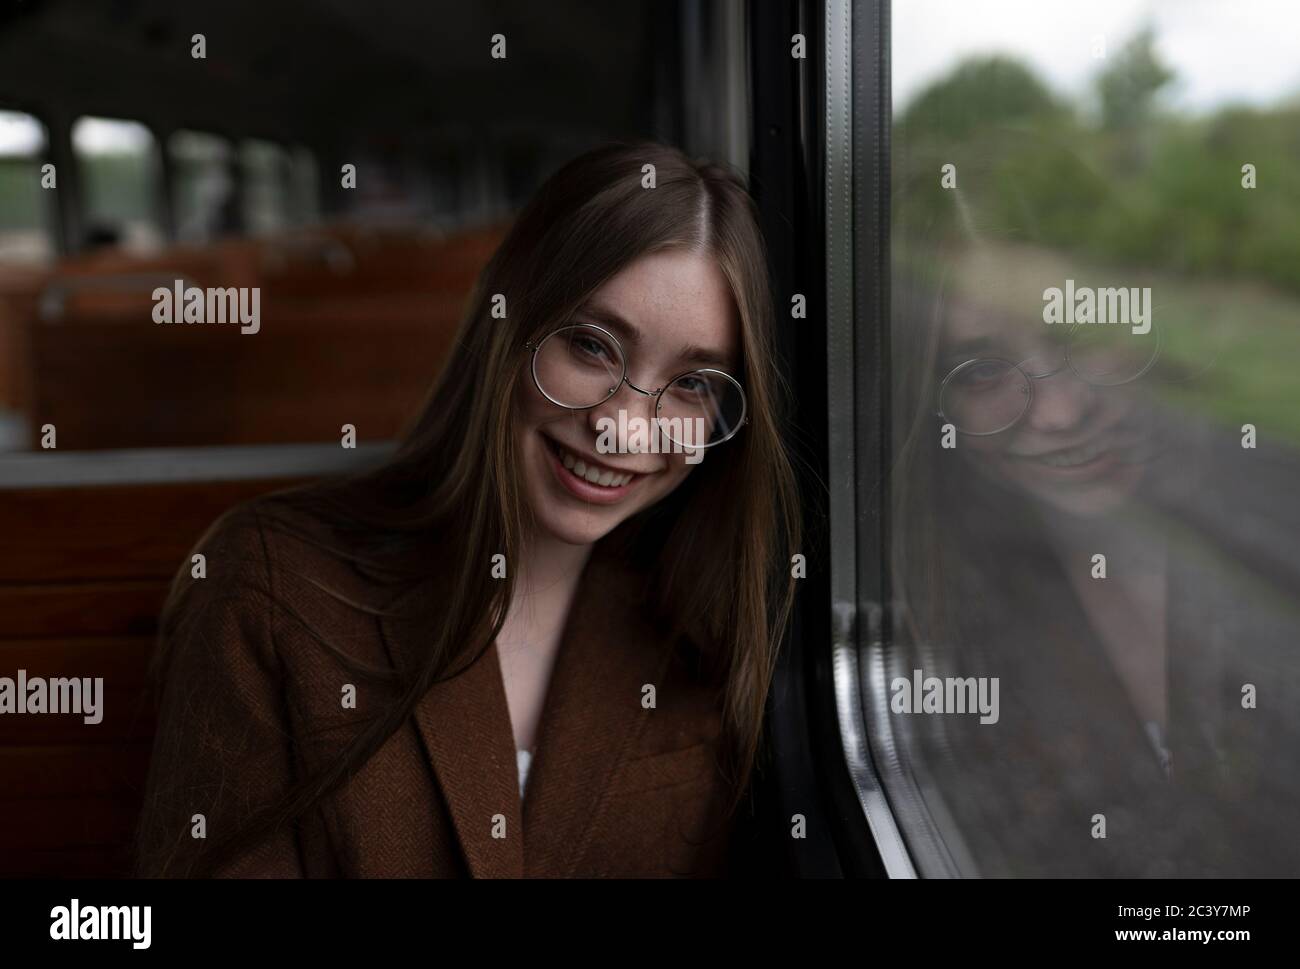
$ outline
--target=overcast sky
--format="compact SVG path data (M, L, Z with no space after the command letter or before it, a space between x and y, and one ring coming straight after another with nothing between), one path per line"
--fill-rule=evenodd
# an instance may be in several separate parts
M1012 53L1029 63L1039 76L1060 93L1080 96L1104 63L1093 56L1094 37L1101 36L1110 55L1147 22L1154 28L1156 51L1178 78L1165 92L1166 104L1195 112L1230 102L1270 105L1285 97L1300 94L1300 0L894 0L892 7L893 100L896 111L904 107L920 88L946 73L959 61L973 54Z

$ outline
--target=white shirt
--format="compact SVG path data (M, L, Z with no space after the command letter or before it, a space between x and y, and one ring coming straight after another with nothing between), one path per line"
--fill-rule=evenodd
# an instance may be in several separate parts
M528 772L531 764L532 756L530 751L521 749L517 751L517 763L519 779L520 797L523 798Z

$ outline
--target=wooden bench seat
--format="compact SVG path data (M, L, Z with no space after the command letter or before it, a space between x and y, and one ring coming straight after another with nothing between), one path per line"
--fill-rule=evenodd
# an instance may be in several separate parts
M157 697L148 689L147 665L155 647L158 614L173 575L204 530L227 508L253 495L294 483L301 478L268 478L233 481L0 489L0 527L7 538L0 546L0 676L14 677L21 668L31 677L103 677L102 722L92 725L73 714L0 714L0 877L113 877L129 873L129 841L138 815L155 726Z

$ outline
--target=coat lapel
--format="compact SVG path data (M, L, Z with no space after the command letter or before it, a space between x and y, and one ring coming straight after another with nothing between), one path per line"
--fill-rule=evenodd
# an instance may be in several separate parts
M597 545L584 571L569 613L542 713L538 741L524 799L525 873L528 877L563 877L573 875L605 808L608 789L653 711L642 708L644 685L662 686L671 653L669 640L656 632L645 611L643 580L618 556Z
M523 876L523 830L512 729L495 643L471 666L456 678L436 683L414 707L413 716L421 741L444 798L470 875L481 878ZM378 620L392 659L408 667L417 660L427 638L427 628L401 616L385 615ZM417 594L432 595L435 590L421 586ZM394 605L409 599L405 594Z
M598 543L585 567L570 608L545 699L525 799L521 806L512 725L495 643L460 676L434 685L415 707L414 718L424 748L447 805L468 869L473 877L565 876L574 873L603 811L608 788L653 712L642 707L644 685L662 685L671 656L670 643L646 617L643 579L617 554ZM427 628L401 616L400 606L414 595L435 595L432 581L396 598L378 621L392 660L408 669L417 663L427 637ZM494 818L504 819L506 837L493 838Z

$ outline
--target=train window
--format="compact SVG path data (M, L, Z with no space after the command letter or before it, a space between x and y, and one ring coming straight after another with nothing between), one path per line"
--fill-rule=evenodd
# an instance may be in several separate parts
M246 231L253 235L263 235L287 229L293 222L295 167L289 152L281 146L271 142L258 140L245 140L240 147L240 160L243 173L243 221Z
M44 126L31 115L13 111L0 111L0 263L47 263L55 257L56 250L52 221L53 207L43 191L41 167L45 162L48 140Z
M309 149L299 146L293 149L291 154L292 174L290 182L290 214L295 224L306 225L317 223L320 219L320 175L319 166L315 154Z
M167 148L172 167L172 188L177 237L180 242L207 242L237 228L236 182L233 166L233 149L227 140L214 135L193 131L181 130L173 133L168 139Z
M81 116L72 126L72 144L83 196L84 243L87 247L116 246L139 251L155 250L161 246L165 236L161 214L161 170L156 139L146 126L134 121Z
M1300 871L1294 822L1300 799L1300 686L1294 652L1300 615L1300 391L1294 376L1300 341L1300 141L1292 51L1300 14L1291 4L1098 3L1060 14L1036 2L969 5L915 0L893 5L890 273L889 562L892 641L867 701L877 761L898 765L885 783L920 873L1007 875L1271 875Z

